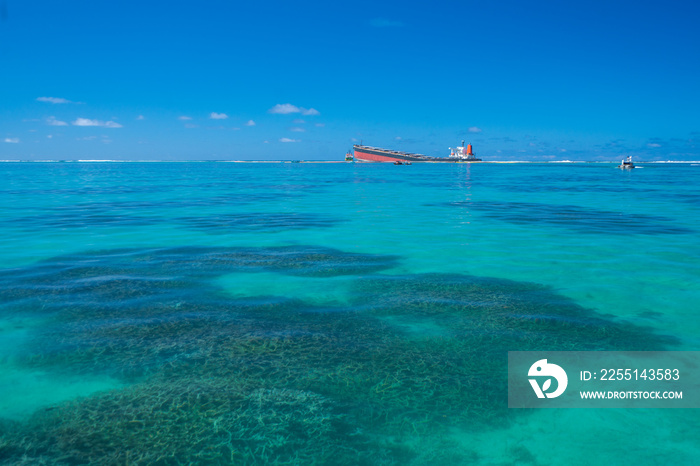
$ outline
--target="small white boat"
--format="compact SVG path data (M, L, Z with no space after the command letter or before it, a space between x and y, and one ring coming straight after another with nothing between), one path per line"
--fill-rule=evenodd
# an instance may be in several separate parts
M621 165L620 165L616 168L625 169L631 169L635 168L635 166L632 161L632 156L628 156L627 158L621 161Z

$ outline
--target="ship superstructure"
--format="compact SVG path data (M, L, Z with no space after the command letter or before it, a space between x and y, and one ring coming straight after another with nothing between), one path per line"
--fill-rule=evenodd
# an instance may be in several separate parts
M462 140L462 146L455 148L449 148L451 152L450 154L450 158L455 159L459 161L464 161L473 162L480 161L482 160L477 158L473 152L471 143L465 147L465 142L466 141Z

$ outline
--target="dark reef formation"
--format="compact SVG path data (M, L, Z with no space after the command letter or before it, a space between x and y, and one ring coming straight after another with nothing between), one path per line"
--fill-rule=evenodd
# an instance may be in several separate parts
M540 285L492 278L450 274L385 275L380 273L398 265L398 257L351 253L311 246L269 248L201 248L125 249L60 256L34 265L0 272L0 313L43 315L48 322L21 351L19 364L47 371L110 375L130 384L126 388L105 392L44 409L25 422L0 422L0 460L8 463L72 465L85 464L407 464L464 463L475 460L475 454L448 443L443 434L456 427L466 430L505 425L515 415L507 410L504 375L508 350L657 350L674 346L674 340L633 324L608 319ZM346 304L321 305L275 295L233 298L215 285L214 278L227 274L260 272L303 277L348 277ZM423 448L443 442L444 449Z
M695 233L693 230L675 225L672 219L664 216L648 215L592 209L573 205L561 205L515 202L457 201L443 204L443 205L467 209L481 212L485 217L517 224L542 224L566 228L581 233L593 234L597 233L619 235L641 234L650 235L683 234Z

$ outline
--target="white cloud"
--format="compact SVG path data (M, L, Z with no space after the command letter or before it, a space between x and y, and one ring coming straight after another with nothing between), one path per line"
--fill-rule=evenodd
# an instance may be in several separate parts
M395 140L399 141L403 138L398 136L394 138L396 139Z
M375 18L369 21L371 26L382 28L383 27L401 27L405 24L399 21L390 20L379 18Z
M284 104L278 104L269 110L269 113L276 114L282 114L299 113L301 112L300 108L291 104L288 103Z
M315 126L318 127L325 127L325 124L321 123L316 123Z
M19 143L20 141L20 139L18 138L5 138L4 141L6 143Z
M293 127L289 129L291 130L289 131L296 132L305 132L305 129L300 127Z
M199 125L195 124L189 124L189 123L184 125L185 127L186 128L191 129L195 128L199 128Z
M68 123L58 120L53 116L51 116L47 118L47 124L53 126L68 126Z
M648 142L647 147L652 148L657 148L661 147L661 144L655 143L649 143Z
M298 107L289 103L284 104L278 104L271 108L268 112L274 114L283 114L300 113L303 115L313 116L314 115L320 115L320 112L312 108L308 109L302 107Z
M77 118L76 120L72 122L73 125L78 126L100 126L100 122L97 120L92 120L84 118Z
M473 133L481 133L482 131L482 129L477 127L470 127L469 129L468 127L468 132Z
M287 138L280 138L279 141L285 143L296 142L300 142L300 140L298 140Z
M47 135L48 140L49 139L52 139L53 137L53 135Z
M192 118L188 116L180 116L179 115L178 120L184 121L188 121L193 119Z
M255 126L256 124L252 119L250 120L244 124L246 125L244 126Z
M101 126L109 128L119 128L123 127L122 125L113 121L109 121L105 122L98 120L93 120L85 118L78 118L72 122L72 125L79 126Z
M39 97L35 100L37 101L50 103L55 104L82 103L80 102L74 102L64 98L48 97Z
M213 112L210 114L210 118L213 119L227 119L228 117L229 116L224 113L219 113Z
M145 117L143 115L139 115L136 119L137 120L145 120Z
M297 119L293 120L293 123L296 124L304 124L305 122L305 120L301 119Z

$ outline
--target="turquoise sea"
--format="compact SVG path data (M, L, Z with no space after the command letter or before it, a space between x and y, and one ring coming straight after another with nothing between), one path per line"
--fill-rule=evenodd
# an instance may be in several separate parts
M507 409L506 374L507 350L700 350L700 165L650 164L626 172L612 164L387 164L193 163L1 163L0 171L0 462L11 464L203 464L482 465L697 464L700 460L698 411L687 409Z

